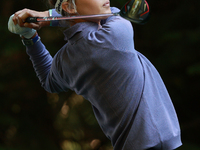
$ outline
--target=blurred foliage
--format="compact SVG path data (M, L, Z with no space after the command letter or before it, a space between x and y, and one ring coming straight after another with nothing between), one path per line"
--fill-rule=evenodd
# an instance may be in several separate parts
M2 19L0 29L1 35L0 46L1 44L0 59L0 146L0 150L42 150L46 149L51 150L89 150L93 149L112 150L109 140L103 134L94 116L89 102L71 91L66 93L54 94L49 94L42 89L33 69L30 61L20 40L19 36L10 33L7 29L7 23L9 16L20 9L27 8L38 10L45 10L49 8L46 1L32 0L1 0L0 19ZM200 6L200 1L194 0L187 1L185 0L158 0L148 0L151 10L151 17L148 23L142 26L133 24L135 35L134 39L136 49L146 55L159 71L168 89L171 96L179 118L182 131L183 146L178 149L183 150L200 150L200 116L199 101L200 97L199 93L200 87L200 48L199 44L200 34L200 20L198 14L198 6ZM64 44L62 30L63 29L48 27L38 31L45 45L52 55ZM126 0L112 0L111 5L120 8L125 4Z

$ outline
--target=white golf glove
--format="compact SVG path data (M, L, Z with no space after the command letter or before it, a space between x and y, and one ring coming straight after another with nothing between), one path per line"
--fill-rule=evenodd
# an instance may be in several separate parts
M29 28L25 27L21 27L17 24L15 25L12 19L14 15L14 14L10 16L8 23L8 29L11 33L18 34L21 36L26 37L24 38L30 39L35 34L36 30L34 29Z

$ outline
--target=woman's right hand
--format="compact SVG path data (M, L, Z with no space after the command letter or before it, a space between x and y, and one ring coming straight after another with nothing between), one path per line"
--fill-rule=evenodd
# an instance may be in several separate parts
M49 13L50 12L46 11L41 12L28 9L22 9L24 10L17 11L14 15L12 19L15 25L17 24L21 27L26 27L31 28L37 30L38 30L45 26L49 26L50 24L50 22L46 21L48 22L41 22L31 23L27 23L25 22L26 18L31 17L49 17Z

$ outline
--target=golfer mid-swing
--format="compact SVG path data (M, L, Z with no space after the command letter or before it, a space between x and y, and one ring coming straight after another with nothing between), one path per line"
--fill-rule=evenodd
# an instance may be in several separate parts
M26 46L27 53L30 57L38 77L45 90L52 93L66 92L70 89L81 95L91 103L94 113L99 124L105 134L110 140L115 150L145 150L149 149L162 150L171 150L175 149L181 145L180 132L179 124L176 113L169 95L163 82L159 74L149 60L134 48L133 33L133 29L131 23L119 16L114 16L107 18L88 20L74 20L65 24L71 26L64 31L66 43L57 53L53 58L43 44L35 29L38 29L51 23L50 22L36 23L23 23L27 17L46 17L50 15L56 16L60 15L86 15L93 14L114 13L120 11L116 8L110 8L109 0L51 0L51 3L55 5L55 9L43 12L40 12L27 9L20 10L10 17L8 27L10 31L21 36ZM53 22L52 26L61 26L61 22Z

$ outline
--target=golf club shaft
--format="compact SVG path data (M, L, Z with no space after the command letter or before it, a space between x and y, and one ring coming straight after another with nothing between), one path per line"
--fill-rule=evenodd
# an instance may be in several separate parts
M116 16L120 14L118 13L112 13L108 14L102 14L90 15L74 16L65 17L65 16L49 17L28 17L25 22L30 23L40 22L45 21L53 21L64 20L68 20L83 19L89 19L96 18L94 19L99 18L105 17Z
M120 16L134 23L139 24L143 24L147 22L149 18L149 6L146 0L129 0L120 11L120 12L117 13L103 14L88 15L72 16L67 17L65 16L47 17L29 17L24 21L30 23L46 21L50 21L67 20L84 19L104 19L104 17L116 16Z

